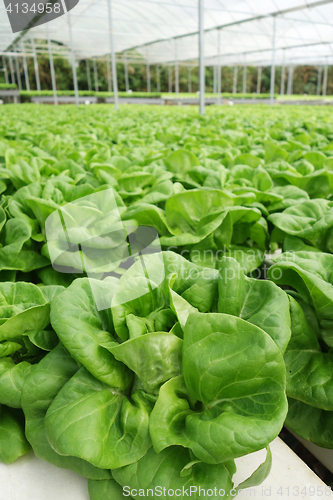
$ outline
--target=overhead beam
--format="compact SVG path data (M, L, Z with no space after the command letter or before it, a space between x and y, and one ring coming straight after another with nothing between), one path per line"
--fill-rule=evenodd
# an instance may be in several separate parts
M285 46L276 48L275 50L285 50L299 48L316 46L323 45L333 45L333 40L331 41L312 42L310 43L304 44L300 44L289 46ZM247 51L241 53L235 52L223 54L222 58L223 57L227 57L240 55L244 56L245 55L261 53L268 52L272 52L272 47L268 47L270 48L262 49L258 50L258 49ZM210 60L217 59L218 59L218 55L210 57ZM232 62L228 65L232 66L235 64ZM250 62L246 63L250 65ZM269 62L266 64L269 65Z
M213 56L209 57L207 65L213 65L215 60L222 58L243 55L259 54L263 53L272 52L272 46L264 49L256 49L243 52L234 52L226 53L222 55L217 54ZM319 46L324 45L329 45L333 46L333 40L327 41L314 42L303 44L290 45L290 46L277 47L275 51L283 51L295 49L299 48ZM245 64L249 65L258 66L260 65L265 66L265 64L259 64L255 61L250 61ZM231 61L227 66L233 67L236 63ZM317 58L318 61L323 59L325 60L326 56L320 56L320 58ZM187 64L192 60L185 61L182 61L182 64ZM267 61L267 66L270 66L270 61ZM318 63L314 63L315 66ZM333 51L333 47L331 50Z
M299 6L275 11L268 14L253 16L246 18L242 20L230 22L210 28L204 29L204 33L213 32L213 31L238 25L269 18L275 16L279 16L293 12L314 8L327 4L333 3L333 0L320 0L310 4L301 5ZM126 50L133 50L152 45L157 44L155 43L165 42L173 38L176 39L186 38L186 37L198 35L199 31L192 32L168 38L163 38L143 44L134 46Z
M213 28L208 28L203 31L207 32L212 31L223 28L236 25L243 24L249 22L268 18L272 16L278 16L298 11L319 7L323 5L329 4L333 2L333 0L319 0L312 3L275 11L268 14L253 16L245 19L224 24L217 26ZM7 52L17 45L29 30L35 26L36 22L44 14L37 14L32 20L29 24L27 28L18 35L11 44L7 47L5 51ZM145 44L137 45L131 48L125 49L128 50L137 49L141 47L145 47L156 43L168 40L168 39L163 38ZM198 31L176 36L176 38L182 38L199 34L199 29ZM49 0L53 4L59 0Z
M275 11L267 14L249 17L245 19L224 24L210 28L204 29L204 33L211 32L232 26L239 25L253 21L265 19L275 16L282 16L294 12L319 7L324 5L331 4L333 0L320 0L315 2ZM5 51L0 54L7 55L12 55L8 52L33 26L34 19L32 25L22 32L19 35L8 47ZM303 44L287 47L283 47L283 49L288 49L330 44L333 42L316 42L309 44ZM152 41L145 44L138 45L125 50L130 50L149 46L160 42L164 42L169 39L164 38ZM198 31L193 32L180 35L171 38L178 39L185 38L190 36L197 35ZM255 53L268 51L272 49L264 49L260 51L258 50L246 52L249 53ZM17 52L15 56L18 56Z

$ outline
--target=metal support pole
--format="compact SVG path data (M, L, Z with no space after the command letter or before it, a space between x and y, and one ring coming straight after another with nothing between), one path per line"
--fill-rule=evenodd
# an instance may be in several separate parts
M198 6L199 10L198 14L199 22L199 89L200 93L199 98L199 110L201 115L203 115L205 111L205 73L204 50L204 0L198 0L199 4Z
M317 95L321 95L321 89L322 73L322 68L320 65L318 68L317 85L317 89L316 93Z
M293 65L291 68L292 77L291 80L291 95L293 95L294 91L293 87L294 81L294 72L295 68Z
M156 87L158 94L160 91L160 69L158 65L156 65Z
M11 77L11 83L14 84L16 83L14 68L12 57L9 56L9 62Z
M283 65L281 69L281 80L280 95L283 96L284 96L285 84L285 66Z
M288 69L288 76L287 93L289 95L291 95L293 90L293 74L294 70L293 66L290 65Z
M30 86L28 70L27 61L25 54L22 58L23 61L23 65L25 81L25 87L28 92L30 92ZM24 44L23 45L22 41L20 45L22 53L26 52L25 51Z
M17 77L18 87L19 91L23 90L22 89L22 85L20 72L19 63L19 58L17 57L15 57L15 61Z
M71 23L70 14L71 13L67 12L67 21L69 33L69 40L71 61L73 78L73 84L75 96L75 102L76 106L79 106L79 95L78 84L76 67L74 50L73 41L72 30Z
M178 94L179 94L179 68L178 61L175 61L175 93Z
M234 70L233 85L233 94L236 94L237 92L237 86L238 70L238 66L234 66Z
M8 72L5 58L6 57L2 56L3 68L5 79L6 84L9 84Z
M217 92L217 67L215 66L213 66L213 94L216 94Z
M92 91L91 75L90 70L90 63L87 58L86 61L86 68L87 78L88 90L91 91Z
M192 67L190 66L188 66L188 93L192 93Z
M175 37L174 41L175 45L175 91L176 95L179 94L179 73L178 54L178 47L177 40Z
M168 92L171 93L172 93L172 68L169 64L168 69Z
M26 56L23 56L23 64L25 79L26 90L29 92L30 92L30 87L29 76L28 69L27 60Z
M41 90L40 78L39 71L37 55L35 45L34 38L32 38L31 41L33 51L34 67L36 84L36 88L39 93Z
M125 82L125 86L126 92L129 92L129 79L128 66L127 55L125 52L123 56L124 64L124 68Z
M98 82L98 78L97 63L95 58L93 58L93 66L94 76L95 92L98 92L99 90Z
M273 23L272 44L272 61L271 68L270 89L270 105L274 105L275 84L275 55L276 35L276 16L273 16Z
M243 84L242 93L245 94L246 94L247 86L247 67L245 66L243 66Z
M147 88L147 92L150 93L151 91L151 82L150 67L149 62L147 57L146 66L146 72Z
M218 72L217 85L217 91L218 97L217 95L218 100L218 104L221 104L221 92L222 88L221 75L221 71L222 71L220 58L221 54L220 47L220 30L218 30L217 33L217 41L218 41L217 45L218 59L218 64L217 68Z
M57 92L56 81L54 65L52 52L51 39L50 41L48 26L47 28L48 48L49 57L49 61L51 74L51 78L53 94L54 105L58 105Z
M111 64L109 56L107 56L106 59L107 78L108 84L108 92L112 92L112 86L111 69Z
M284 96L285 86L285 50L283 50L283 58L281 70L281 77L280 94L282 96Z
M108 6L108 16L109 38L109 42L111 55L112 75L113 80L114 102L115 110L118 110L119 107L118 102L118 90L117 73L115 53L113 34L112 17L111 0L107 0Z
M323 92L322 94L325 98L327 94L327 90L328 72L328 66L327 63L324 67L323 85Z
M222 67L220 64L218 67L218 73L217 88L218 100L218 104L221 104L222 82Z
M260 67L258 67L257 82L257 91L256 89L257 94L260 94L261 92L261 80L262 68Z

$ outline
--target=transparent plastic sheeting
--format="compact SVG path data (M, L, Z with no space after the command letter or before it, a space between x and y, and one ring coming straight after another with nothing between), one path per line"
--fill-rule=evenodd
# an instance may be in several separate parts
M207 66L218 62L222 65L268 65L272 62L273 26L273 15L288 9L288 12L276 15L276 63L301 64L333 64L333 2L323 2L308 0L204 0L204 24L205 32L204 50ZM110 0L112 6L113 28L115 51L119 53L135 47L150 63L172 63L176 61L196 61L198 57L198 0ZM67 14L43 25L33 28L24 35L22 40L37 39L47 39L48 33L51 39L69 46L70 38L68 20L69 15L73 36L73 48L77 58L87 58L109 54L110 50L108 29L107 0L80 0L77 6ZM17 38L18 34L12 34L2 0L0 0L0 51L6 51ZM265 16L259 19L253 19L259 16ZM217 32L216 27L222 27Z

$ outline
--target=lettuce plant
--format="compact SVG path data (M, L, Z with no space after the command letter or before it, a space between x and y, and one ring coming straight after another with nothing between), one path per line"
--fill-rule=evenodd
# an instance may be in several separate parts
M22 407L21 397L24 383L47 352L52 350L58 344L58 338L50 326L50 302L54 296L62 291L64 287L54 286L40 288L31 283L19 282L5 282L0 284L0 423L0 459L6 463L10 463L31 449L24 430L25 422Z
M268 220L274 225L277 230L272 232L272 240L284 241L286 250L300 250L303 243L325 252L333 253L333 235L332 231L333 221L333 206L332 202L327 200L318 199L316 200L305 201L293 206L289 207L281 213L276 213L269 216Z
M266 447L279 433L287 412L283 354L290 337L289 303L286 294L271 282L248 279L234 259L224 258L219 270L201 268L171 251L142 257L120 279L110 278L100 281L84 278L75 280L69 287L53 297L51 304L51 323L59 339L59 344L41 360L24 382L21 401L26 420L26 434L36 454L54 464L77 471L90 479L91 499L97 498L101 491L116 491L125 486L132 488L153 488L159 485L175 488L214 484L228 493L234 488L235 458ZM242 487L258 484L269 471L271 457L268 451L267 460ZM112 308L98 311L95 299L95 293L107 295ZM162 261L165 271L162 283L154 282L154 274ZM125 301L129 286L135 292L131 301ZM237 300L231 299L237 289Z
M208 109L206 117L199 117L194 109L125 107L115 114L106 106L45 108L35 117L26 106L1 108L0 147L0 460L10 463L32 447L36 455L57 466L75 471L88 479L91 500L122 495L122 487L151 488L162 485L170 489L217 486L231 496L236 457L267 447L267 460L236 490L260 483L269 473L271 459L268 444L276 437L285 420L290 429L322 446L333 447L332 428L332 269L333 130L329 109L292 109L278 108L257 112L256 108ZM106 195L112 188L117 216L129 240L140 225L157 232L164 252L132 259L134 263L127 271L105 254L105 242L117 248L117 235L99 239L101 227L108 228L115 222ZM283 252L269 272L270 280L256 280L248 275L265 264L265 253L279 248ZM50 243L46 219L61 214L55 240ZM93 242L85 256L80 240L83 221ZM76 236L68 240L62 224ZM103 216L101 226L96 226L94 215Z
M328 448L333 448L333 435L332 431L333 417L333 338L332 334L333 314L333 281L332 272L333 256L329 254L300 251L292 253L288 251L275 259L276 263L269 271L270 278L277 283L290 286L290 309L292 336L285 355L287 378L287 394L289 398L289 409L285 424L299 435L321 446Z
M209 189L193 189L175 194L167 200L164 211L156 207L150 207L138 204L131 207L126 211L123 217L124 220L134 220L139 224L151 225L159 232L161 245L166 249L176 250L182 254L187 255L192 262L208 267L215 268L218 262L225 254L235 258L239 261L246 272L250 272L257 268L263 260L268 238L267 225L259 210L255 208L238 205L238 197L221 190Z

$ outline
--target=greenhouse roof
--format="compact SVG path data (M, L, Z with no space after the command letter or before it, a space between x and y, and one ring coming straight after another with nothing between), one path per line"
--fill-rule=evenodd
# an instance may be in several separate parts
M273 59L274 29L275 24L275 64L333 64L333 0L310 1L302 0L221 0L204 0L204 19L205 37L204 42L205 64L210 65L218 63L222 65L270 65ZM112 12L114 48L117 53L134 49L152 64L165 64L177 61L196 61L198 57L198 0L111 0ZM72 45L76 58L87 58L106 55L110 52L107 0L81 0L70 12L50 22L21 33L12 33L4 6L0 5L0 52L22 50L22 42L33 39L49 39L70 46L69 17L72 30Z

